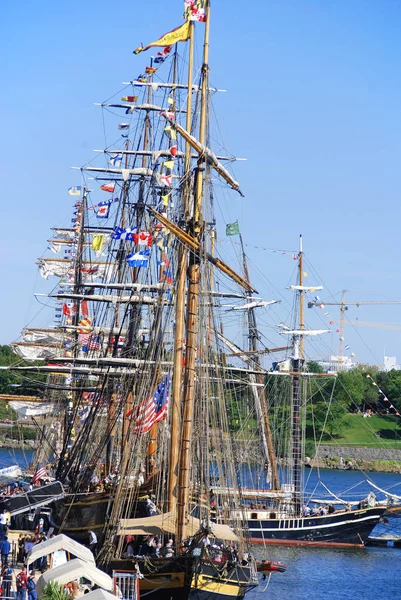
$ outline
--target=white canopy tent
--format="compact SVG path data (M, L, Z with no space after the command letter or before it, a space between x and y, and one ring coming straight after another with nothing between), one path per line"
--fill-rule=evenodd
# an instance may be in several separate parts
M94 564L91 564L80 559L74 559L47 571L40 577L36 585L36 589L39 597L43 592L45 585L51 581L55 581L62 585L72 581L77 580L83 577L102 588L109 591L113 590L113 581L111 577L102 571L96 568Z
M41 543L33 546L28 554L27 561L27 567L40 558L61 550L63 550L82 560L95 566L95 560L91 550L79 543L73 540L64 534L60 534Z
M85 600L119 600L118 597L102 589L99 588L87 594L85 594Z

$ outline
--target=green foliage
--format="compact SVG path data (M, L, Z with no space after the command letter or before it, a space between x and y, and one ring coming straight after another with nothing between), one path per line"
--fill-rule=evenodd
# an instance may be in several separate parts
M308 373L322 373L324 372L322 367L315 361L311 360L312 361L308 361L306 369Z
M379 386L383 391L386 395L392 404L396 407L398 411L401 411L401 371L393 370L386 373L382 372L378 373L376 379ZM388 408L388 403L383 403L383 408Z
M42 595L40 596L40 600L68 600L69 596L66 590L62 585L55 581L51 581L45 585Z

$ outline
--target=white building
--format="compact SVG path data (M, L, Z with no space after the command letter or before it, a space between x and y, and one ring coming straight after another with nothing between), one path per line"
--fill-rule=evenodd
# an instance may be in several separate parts
M391 357L387 356L384 356L384 360L383 371L388 372L392 370L400 370L400 366L397 364L397 360L395 356Z
M335 373L339 371L348 371L357 366L357 363L352 361L348 356L338 356L332 355L326 360L317 361L318 363L326 373Z

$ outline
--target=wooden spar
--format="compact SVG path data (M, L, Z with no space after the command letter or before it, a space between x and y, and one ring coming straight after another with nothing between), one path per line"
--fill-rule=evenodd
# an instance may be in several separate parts
M173 120L163 114L164 118L174 126L177 131L193 149L197 151L199 155L207 158L209 163L220 176L236 191L242 196L244 196L240 189L238 182L235 181L224 167L217 161L217 157L214 156L209 149L204 146L200 140L198 141L177 123Z
M199 252L200 248L200 242L166 218L151 207L148 208L162 224L187 246L196 252ZM222 261L209 253L205 253L205 257L214 265L247 291L257 293L257 292L248 282Z
M301 288L299 291L299 329L302 330L305 328L304 317L304 292ZM299 242L299 285L303 287L303 256L302 235L300 235ZM302 335L300 339L300 356L301 362L304 358L304 336Z
M186 538L187 530L187 511L190 493L190 466L195 390L195 363L197 347L198 315L200 284L200 270L199 255L192 252L190 256L188 274L187 308L186 321L186 360L184 376L183 420L178 485L177 536L176 543L180 543ZM207 102L209 41L210 21L210 2L207 0L205 9L207 14L204 39L201 93L201 106L199 132L199 139L201 144L205 144L207 119ZM200 155L197 168L192 220L193 235L200 249L202 223L202 208L204 157Z
M0 400L2 400L6 402L10 402L15 401L21 402L42 403L46 401L42 398L35 396L20 396L8 394L0 394Z
M188 257L187 249L180 243L178 250L178 261L177 292L174 340L173 374L172 391L171 430L168 482L168 511L174 511L176 504L176 497L178 478L178 469L181 421L181 399L183 376L184 343L185 321L185 294ZM186 130L190 133L192 116L192 83L194 36L194 22L191 21L189 31L188 90L186 121ZM191 163L191 148L187 142L185 149L184 175L189 174ZM186 180L184 192L184 214L187 215L188 211L190 188L190 181Z
M259 405L259 407L263 421L263 431L266 439L268 459L271 471L271 487L274 489L280 489L280 484L278 475L277 462L274 448L273 439L267 407L267 401L265 393L265 388L263 385L257 387L255 391L256 396L256 400ZM255 313L255 308L249 308L248 313L249 337L250 350L254 352L258 352L258 334ZM239 234L240 241L243 259L243 265L246 279L249 283L250 279L243 242L241 234ZM259 354L255 354L252 358L253 363L258 367L255 368L261 367ZM253 376L258 384L264 384L264 377L261 373ZM252 301L252 295L250 295L248 300Z

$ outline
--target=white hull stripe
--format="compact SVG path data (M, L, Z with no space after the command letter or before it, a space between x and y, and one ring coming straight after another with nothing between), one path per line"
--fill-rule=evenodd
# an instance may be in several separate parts
M379 515L372 515L367 517L359 518L356 520L352 520L336 522L325 524L317 524L313 526L288 527L272 528L262 527L264 528L258 528L248 527L248 532L257 532L257 531L265 533L269 532L274 533L293 531L325 529L347 525L356 525L364 521L375 520L377 519Z

